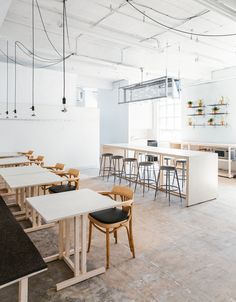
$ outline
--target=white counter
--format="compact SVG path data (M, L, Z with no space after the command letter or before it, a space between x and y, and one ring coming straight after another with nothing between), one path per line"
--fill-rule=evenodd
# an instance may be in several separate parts
M169 156L175 158L181 158L186 159L187 162L186 167L187 171L186 172L186 206L189 206L204 202L211 200L216 199L218 194L218 155L214 153L178 149L141 146L136 146L132 144L111 144L107 145L103 145L102 152L110 152L114 154L121 154L126 157L129 151L134 151L135 154L140 153L158 155L162 158L165 156Z

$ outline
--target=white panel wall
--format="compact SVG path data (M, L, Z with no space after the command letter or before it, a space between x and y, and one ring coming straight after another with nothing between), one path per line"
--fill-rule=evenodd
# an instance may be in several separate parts
M118 90L119 86L126 85L125 81L120 82L122 83L116 82L113 85L113 90L98 90L98 106L100 109L100 128L101 144L114 143L127 143L129 139L129 108L127 104L118 104Z
M95 108L81 108L74 106L76 98L77 75L71 74L67 74L67 91L68 113L61 113L62 84L61 77L61 72L49 70L36 70L35 101L36 113L36 117L31 117L31 112L29 108L31 104L31 68L17 67L17 89L18 119L14 120L12 111L13 109L14 87L14 74L11 68L9 75L10 81L9 91L10 109L10 119L4 119L6 91L6 65L0 62L0 111L2 114L0 117L0 151L24 151L29 149L33 149L37 155L40 154L45 155L46 163L53 164L58 161L64 163L69 167L77 167L81 168L98 166L99 150L99 110Z

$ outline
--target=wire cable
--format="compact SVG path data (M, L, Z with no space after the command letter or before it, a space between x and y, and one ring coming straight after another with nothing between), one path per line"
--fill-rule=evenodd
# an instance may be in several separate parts
M48 40L55 52L61 57L62 57L62 56L55 46L52 42L50 38L46 29L46 28L42 15L41 10L39 5L38 0L35 0L36 2L37 7L41 21L42 25L43 25L43 29Z
M14 111L13 111L15 115L14 116L16 119L17 117L17 105L16 107L17 101L17 46L15 41L15 61L14 65L15 69L15 76L14 81L15 81L14 85L15 83L14 99Z
M8 95L9 87L9 82L8 84L9 78L9 63L8 54L9 50L8 39L7 42L7 51L6 49L7 53L7 72L6 79L7 83L6 87L7 85L6 89L7 87L6 92L6 116L8 119L9 109L9 93Z
M175 20L182 21L189 21L193 19L204 15L205 14L210 12L210 10L205 10L195 15L185 18L179 18L165 13L155 9L149 6L142 4L135 2L137 1L131 1L137 6L143 7L145 8L153 11L159 14Z
M158 21L145 13L146 12L143 12L133 4L129 1L131 0L126 0L128 4L141 14L147 18L158 24L160 26L172 31L178 32L183 34L187 34L191 36L211 37L227 37L236 36L236 33L220 34L206 34L191 32L183 30L178 29L167 25Z

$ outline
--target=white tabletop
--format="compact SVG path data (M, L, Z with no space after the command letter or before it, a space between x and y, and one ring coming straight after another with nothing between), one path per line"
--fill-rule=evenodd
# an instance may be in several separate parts
M127 144L123 143L124 144L106 144L102 146L107 147L111 147L120 149L136 151L148 153L177 157L188 158L192 157L208 155L217 156L216 154L209 152L194 151L188 150L169 148L152 147L148 146L140 146L131 144Z
M31 166L24 166L16 167L0 168L0 174L3 178L4 177L8 175L14 175L27 174L40 173L44 173L49 171L47 169L37 165L33 165Z
M104 196L96 192L89 189L81 189L79 190L55 194L46 195L28 198L26 200L43 218L47 223L49 223L86 214L114 207L122 203L121 202L117 202L106 196Z
M13 164L11 165L18 164L28 163L30 162L27 157L23 156L19 157L5 158L0 159L0 166L7 165L9 165Z
M22 154L15 152L0 152L0 158L6 158L17 157L22 156Z
M57 183L61 182L65 179L51 172L47 172L43 173L35 173L29 174L11 175L7 175L3 178L11 189L21 188L28 187L43 185Z

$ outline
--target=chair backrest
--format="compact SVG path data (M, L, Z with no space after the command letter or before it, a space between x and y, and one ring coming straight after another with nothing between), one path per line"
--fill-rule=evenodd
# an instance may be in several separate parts
M67 174L71 177L78 177L80 175L80 171L78 169L74 169L72 168L68 170Z
M55 168L57 170L63 170L65 165L61 163L56 163Z
M44 156L39 155L36 160L39 161L43 161L44 160Z
M112 190L113 195L114 193L115 199L116 200L117 200L117 196L119 196L122 201L126 201L134 199L133 198L134 193L133 190L127 187L123 186L114 186Z

